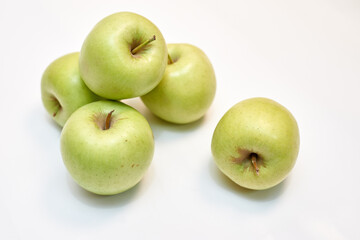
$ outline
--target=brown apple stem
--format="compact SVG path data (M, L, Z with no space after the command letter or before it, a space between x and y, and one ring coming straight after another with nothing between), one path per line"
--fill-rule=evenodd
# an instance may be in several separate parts
M56 111L53 113L53 117L55 117L60 109L61 107L62 106L58 105Z
M168 62L169 64L173 64L173 61L169 53L168 56Z
M251 160L254 167L256 171L256 173L259 177L259 169L257 165L257 155L252 153L251 156Z
M151 38L144 42L139 45L131 51L133 55L134 54L135 54L145 46L155 40L156 40L156 36L154 34Z
M107 118L106 116L105 129L103 130L106 130L110 128L111 116L114 111L113 109L112 111L108 113Z

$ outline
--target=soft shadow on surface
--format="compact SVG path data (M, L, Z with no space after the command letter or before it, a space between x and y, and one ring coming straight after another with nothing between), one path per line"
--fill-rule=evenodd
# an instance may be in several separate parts
M42 208L47 218L62 225L73 226L80 228L88 229L89 227L102 225L107 223L121 212L125 211L125 207L135 195L135 191L122 196L118 195L110 196L109 197L92 194L87 192L77 185L65 171L65 170L57 172L47 179L47 187L43 189L41 198L42 200Z
M70 191L75 198L81 202L89 206L97 208L115 208L122 207L132 202L139 191L141 187L141 182L136 185L132 188L124 192L115 195L111 195L107 196L99 195L89 192L82 188L67 174L67 181Z
M48 125L52 128L58 130L61 134L62 128L59 124L56 123L54 119L51 118L49 114L43 114L45 115L44 118L45 122L46 120L47 125Z
M253 190L244 188L238 185L231 180L224 174L219 170L214 161L212 156L209 161L209 172L212 178L218 185L227 190L242 197L253 200L258 201L270 201L276 199L281 196L284 191L286 187L286 180L279 184L269 189L263 190Z
M114 208L121 208L127 205L135 202L137 197L141 195L145 194L146 190L150 188L155 175L154 174L154 168L150 166L142 179L133 187L124 192L114 195L98 195L90 192L84 189L77 184L72 178L70 174L66 174L67 186L71 194L80 202L85 205L89 206L93 208L105 209Z
M140 98L134 98L132 99L128 99L121 101L123 102L128 105L129 105L137 110L146 118L150 125L153 131L154 135L154 137L158 139L156 140L161 140L161 135L166 132L177 133L182 134L188 132L194 131L196 129L201 125L202 125L206 118L206 115L198 120L194 122L186 124L176 124L165 121L159 118L150 112L143 103ZM165 140L169 140L168 136Z

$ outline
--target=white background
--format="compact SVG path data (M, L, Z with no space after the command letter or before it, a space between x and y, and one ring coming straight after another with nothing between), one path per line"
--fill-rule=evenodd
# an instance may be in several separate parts
M0 239L267 239L359 239L360 187L360 147L360 0L314 0L292 1L285 0L227 1L206 1L184 0L173 3L169 1L50 1L46 0L20 1L2 0L0 4L0 96L1 124ZM40 80L43 72L50 62L63 55L80 49L83 40L94 25L104 17L117 11L133 11L146 17L158 25L168 43L182 42L194 44L204 50L212 62L216 73L218 86L216 97L205 118L195 123L181 126L166 123L153 116L138 99L127 101L146 116L154 132L156 148L152 164L141 183L125 193L109 197L103 197L88 193L75 184L62 163L59 146L60 128L55 125L42 106L40 94ZM274 99L289 109L298 121L301 137L301 145L297 164L288 178L278 186L264 191L245 190L232 183L217 170L211 155L210 146L213 130L224 113L236 103L244 99L259 96Z

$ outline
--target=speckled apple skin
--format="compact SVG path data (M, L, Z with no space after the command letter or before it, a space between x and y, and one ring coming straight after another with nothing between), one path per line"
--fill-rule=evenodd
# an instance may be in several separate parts
M168 50L170 55L174 62L172 64L168 64L163 77L158 86L147 94L141 97L142 100L152 113L166 121L179 124L186 124L197 120L204 116L208 109L211 105L215 96L216 88L216 79L214 70L210 61L206 55L201 49L189 44L168 44Z
M152 131L146 119L137 111L131 107L119 102L111 101L98 101L82 107L75 112L68 120L63 129L61 136L61 152L64 164L75 181L83 188L91 192L102 195L111 195L123 192L135 186L143 177L151 162L154 151L154 141ZM100 129L97 120L101 116L102 120L113 109L110 128L106 130Z
M296 121L292 114L284 107L275 101L265 98L252 98L240 102L232 107L221 119L216 128L213 135L211 147L214 159L219 169L234 182L241 186L246 188L260 190L270 188L278 184L285 179L294 166L298 155L300 142L299 129ZM255 153L260 157L259 166L259 175L257 175L252 164L248 157L249 153Z

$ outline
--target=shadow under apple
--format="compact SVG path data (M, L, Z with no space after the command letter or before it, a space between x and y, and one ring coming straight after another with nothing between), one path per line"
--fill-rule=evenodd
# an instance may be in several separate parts
M168 122L163 120L156 116L149 110L147 108L143 103L140 98L133 98L131 99L122 100L123 103L129 105L137 110L146 118L150 125L153 131L156 140L164 140L169 141L167 140L174 138L178 138L174 135L182 135L197 129L204 123L206 119L206 115L198 120L191 123L185 124L177 124Z
M47 113L45 117L45 118L48 125L50 125L50 127L51 127L58 130L60 134L62 130L62 127L55 122Z
M92 207L99 208L116 208L123 207L131 202L133 202L137 194L139 193L142 183L140 182L132 188L124 192L115 195L111 195L105 196L95 194L85 190L81 187L73 180L69 174L67 174L67 181L70 191L74 197L82 203Z

